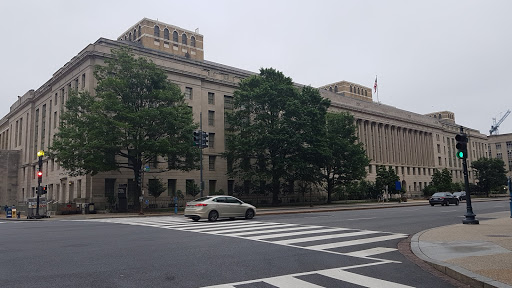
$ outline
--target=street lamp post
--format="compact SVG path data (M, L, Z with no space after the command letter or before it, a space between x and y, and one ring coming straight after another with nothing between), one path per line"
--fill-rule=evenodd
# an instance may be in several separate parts
M510 206L511 216L510 216L512 219L512 181L511 177L508 177L508 185L510 200Z
M40 196L42 191L42 186L41 185L43 172L42 171L42 157L44 156L44 152L43 150L39 150L37 153L38 159L38 173L37 171L38 184L36 194L37 194L36 209L36 213L35 217L36 219L40 219L41 217L39 214Z

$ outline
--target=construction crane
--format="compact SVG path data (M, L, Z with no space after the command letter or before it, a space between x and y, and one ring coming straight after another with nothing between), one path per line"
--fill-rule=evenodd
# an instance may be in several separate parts
M511 112L510 110L507 110L503 117L497 122L496 123L496 118L493 118L493 126L492 124L490 131L489 129L490 135L493 135L493 132L495 135L499 134L498 128L500 125L507 117Z

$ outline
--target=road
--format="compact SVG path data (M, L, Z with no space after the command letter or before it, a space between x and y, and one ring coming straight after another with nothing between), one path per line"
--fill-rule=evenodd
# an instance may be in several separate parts
M398 243L417 232L434 227L461 223L466 210L465 201L458 206L416 206L395 208L261 216L249 221L244 220L209 222L193 222L178 216L46 221L0 221L0 282L4 287L250 287L455 287L450 283L432 275L411 262L397 250ZM494 212L509 211L509 201L492 201L488 202L472 202L477 219L484 220Z

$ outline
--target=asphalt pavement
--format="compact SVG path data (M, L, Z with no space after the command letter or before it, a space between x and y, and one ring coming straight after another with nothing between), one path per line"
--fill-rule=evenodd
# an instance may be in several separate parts
M412 236L411 243L411 250L417 257L431 265L438 270L459 281L473 287L507 287L512 288L512 220L510 212L499 212L488 216L478 224L460 224L438 227L420 232ZM428 200L410 200L406 202L401 202L340 204L313 206L280 207L262 208L258 209L257 215L266 215L325 212L333 211L388 208L411 206L428 205ZM145 217L169 215L169 212L161 213L148 213L142 215L135 213L121 213L70 215L57 215L53 217L39 220L29 220L23 219L23 215L18 219L0 219L0 221L8 220L13 221L45 221L71 219L84 219L130 217ZM504 198L488 199L478 199L472 199L473 202L498 200L503 202Z

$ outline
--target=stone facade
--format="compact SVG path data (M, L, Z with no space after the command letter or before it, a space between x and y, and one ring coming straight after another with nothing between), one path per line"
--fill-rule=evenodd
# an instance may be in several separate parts
M225 148L224 111L232 108L232 98L239 81L256 73L204 60L202 35L174 26L144 18L125 32L115 41L101 38L86 47L55 73L46 83L36 90L30 90L11 106L10 112L0 120L0 149L7 153L18 153L16 200L20 203L35 195L36 180L37 151L47 149L59 127L59 118L71 89L86 90L93 93L97 83L93 76L94 66L102 63L111 53L111 49L129 46L134 54L147 58L166 71L170 80L180 86L197 122L202 114L203 130L209 133L209 147L203 151L205 194L221 190L225 193L233 192L234 180L226 177L227 164L221 155ZM429 117L372 101L372 89L345 81L320 87L320 93L331 101L330 111L347 111L355 116L359 139L364 145L371 160L368 179L373 181L376 176L376 165L384 165L396 169L409 196L418 196L431 179L434 169L448 168L452 173L454 181L463 181L461 161L455 158L455 136L460 128L451 117ZM127 185L129 201L134 201L134 176L131 170L103 173L72 178L52 159L43 157L43 184L48 186L48 201L62 203L83 203L94 202L99 210L105 207L108 195L116 195L118 185ZM161 195L160 199L167 200L178 190L185 191L187 181L199 182L199 171L186 172L170 171L152 174L166 169L157 165L151 168L151 172L144 178L144 185L153 174L168 184L168 192ZM488 156L487 136L469 128L464 129L470 136L471 153L468 163L479 158ZM175 30L180 41L172 41ZM184 34L188 43L181 42ZM0 175L4 172L5 167L0 167ZM193 35L195 44L190 43ZM470 173L470 181L475 181Z
M17 193L19 189L18 185L18 181L19 165L20 155L19 151L5 150L0 150L0 192L0 207L6 205L10 206L18 204L18 197Z
M512 177L512 132L507 134L497 135L490 135L488 138L488 152L491 158L498 158L503 160L505 164L505 168L507 172L507 177Z

